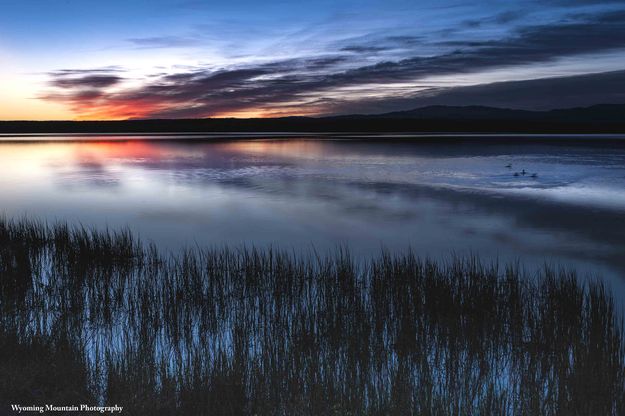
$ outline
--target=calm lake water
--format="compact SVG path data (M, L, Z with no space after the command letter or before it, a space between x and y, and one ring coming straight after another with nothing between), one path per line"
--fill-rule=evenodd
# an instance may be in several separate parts
M580 272L598 274L616 286L620 298L625 292L625 143L571 140L563 137L553 142L523 141L523 138L460 141L445 139L433 140L382 137L368 140L308 136L271 139L256 138L233 140L145 140L150 137L56 137L42 141L24 141L24 137L0 137L0 211L9 217L25 216L112 228L127 226L164 248L176 250L182 246L271 245L297 252L326 252L340 245L348 245L356 257L380 253L381 248L403 251L410 249L421 255L442 258L452 254L479 254L484 260L519 260L529 268L547 264L574 267Z

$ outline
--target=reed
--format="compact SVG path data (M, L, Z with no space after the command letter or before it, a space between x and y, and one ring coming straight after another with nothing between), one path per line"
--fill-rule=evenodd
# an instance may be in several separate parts
M547 268L530 277L515 266L486 265L477 258L454 258L442 264L413 255L384 253L368 261L355 261L344 248L329 256L297 255L274 249L232 248L187 250L169 255L136 239L130 231L97 230L31 221L1 219L0 228L0 404L39 400L86 401L121 404L129 415L577 415L625 415L625 342L622 318L608 289L599 281L583 282L573 273Z

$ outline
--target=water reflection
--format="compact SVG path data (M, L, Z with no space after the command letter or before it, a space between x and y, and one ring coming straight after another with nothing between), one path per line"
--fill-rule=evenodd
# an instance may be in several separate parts
M72 142L0 143L0 191L3 196L3 211L10 216L28 215L105 226L129 226L163 247L176 249L185 244L216 245L228 244L277 245L286 248L328 250L339 244L349 244L356 255L378 253L381 247L402 251L409 247L421 254L437 257L453 253L478 252L484 257L504 260L520 258L526 264L558 263L613 277L625 275L625 241L625 147L612 144L602 145L459 143L445 145L410 141L358 141L300 138L276 140L152 141L139 140ZM514 176L523 169L528 174Z
M493 415L542 414L621 415L625 405L625 342L613 301L599 284L580 285L575 276L547 271L531 280L516 268L485 267L472 257L441 264L420 261L413 256L384 255L357 266L342 249L327 257L298 257L272 250L192 250L167 258L135 241L130 233L73 232L66 226L45 227L28 221L0 223L0 367L10 383L0 383L0 395L21 402L81 402L120 403L134 415L172 414L267 415L335 415L482 414Z

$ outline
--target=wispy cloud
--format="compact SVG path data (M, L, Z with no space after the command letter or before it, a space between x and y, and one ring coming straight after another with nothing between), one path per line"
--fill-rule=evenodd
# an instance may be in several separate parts
M170 36L155 36L157 37L133 38L127 39L128 42L138 48L152 49L171 48L183 48L202 45L202 40L196 37Z
M57 77L52 81L52 85L59 88L68 89L76 89L89 88L100 89L110 87L122 81L122 77L115 75L84 75L86 76L70 77L65 76Z
M367 43L345 45L325 56L272 61L257 64L228 67L218 70L201 68L153 77L141 87L111 91L110 87L117 86L122 79L113 73L103 74L68 74L58 71L51 74L54 92L47 95L48 99L70 103L80 116L95 118L172 117L200 117L238 114L261 115L290 114L315 114L349 110L349 104L358 109L358 101L366 102L397 101L397 92L391 85L397 83L415 83L422 79L457 74L475 73L486 70L551 62L557 59L613 50L625 49L625 10L590 14L578 14L547 24L523 26L503 37L477 41L473 39L438 42L439 53L419 55L416 48L412 57L395 60L383 60L371 65L354 66L364 53L372 56L389 48L425 43L422 36L385 36ZM516 19L517 15L497 15L493 19ZM404 87L403 96L413 96L417 92ZM343 92L347 87L355 89L346 96ZM373 84L377 85L377 91L365 88ZM88 100L84 98L88 92L95 98Z
M519 20L526 16L527 12L519 10L508 10L485 18L465 20L462 24L469 27L479 27L490 24L494 24L505 25Z

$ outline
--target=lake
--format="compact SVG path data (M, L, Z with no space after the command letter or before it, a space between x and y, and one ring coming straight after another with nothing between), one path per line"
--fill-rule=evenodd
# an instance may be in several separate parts
M421 256L448 259L450 254L477 255L487 261L518 261L530 270L545 264L574 268L581 274L600 275L614 285L619 297L625 297L625 142L561 137L550 141L519 137L480 139L437 138L316 136L312 135L273 137L260 135L244 138L185 136L65 136L43 137L5 136L0 139L0 178L1 212L9 218L29 217L89 226L117 228L126 226L166 250L197 246L272 246L298 253L325 253L339 246L347 246L357 258L379 253L383 249L405 252L410 249Z

